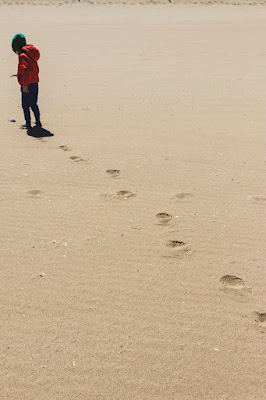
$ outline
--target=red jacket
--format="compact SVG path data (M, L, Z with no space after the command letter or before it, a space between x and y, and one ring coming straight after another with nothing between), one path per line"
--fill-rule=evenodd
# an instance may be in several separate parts
M19 55L19 60L17 76L18 81L20 85L25 85L27 86L33 83L39 82L39 68L37 62L40 56L38 49L31 45L25 45L22 49Z

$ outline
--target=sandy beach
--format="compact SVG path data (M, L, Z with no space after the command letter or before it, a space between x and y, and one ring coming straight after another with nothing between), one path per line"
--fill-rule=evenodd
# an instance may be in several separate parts
M265 400L265 339L266 325L264 257L265 241L265 118L266 15L264 2L167 2L69 2L54 4L48 2L4 2L0 3L1 61L0 99L1 145L0 176L0 277L1 283L0 364L0 400ZM40 50L40 85L39 103L44 131L41 137L30 136L18 127L24 122L20 101L20 88L15 78L8 78L17 71L17 57L11 50L11 38L18 32L24 33L28 41Z

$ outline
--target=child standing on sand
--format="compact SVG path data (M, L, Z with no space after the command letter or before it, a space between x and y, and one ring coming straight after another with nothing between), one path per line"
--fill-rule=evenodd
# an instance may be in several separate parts
M25 36L22 34L16 34L12 41L12 48L15 53L19 55L18 71L16 75L10 75L13 76L17 76L18 81L21 86L22 100L22 106L26 123L21 126L29 131L31 128L31 122L30 107L33 112L35 117L36 127L41 128L40 115L39 108L37 102L38 96L39 68L37 62L39 60L40 54L37 48L31 45L27 45Z

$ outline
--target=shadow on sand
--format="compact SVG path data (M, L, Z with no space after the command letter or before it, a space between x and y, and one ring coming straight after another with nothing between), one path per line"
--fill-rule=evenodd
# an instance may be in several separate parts
M43 128L35 127L34 126L31 130L27 131L27 135L36 138L50 137L54 136L54 134L47 130Z

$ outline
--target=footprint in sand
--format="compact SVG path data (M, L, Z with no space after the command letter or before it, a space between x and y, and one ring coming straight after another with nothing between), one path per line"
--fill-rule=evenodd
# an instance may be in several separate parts
M70 157L69 157L72 161L77 162L82 162L85 160L78 156L72 156Z
M169 240L166 245L167 245L167 247L175 248L178 247L184 246L185 244L184 242L175 240Z
M266 313L264 313L256 312L255 314L255 318L256 322L262 323L260 324L266 327Z
M117 192L117 197L120 199L126 199L131 198L136 196L137 195L129 191L123 190Z
M225 287L235 289L242 289L246 287L245 283L242 279L232 275L225 275L220 279L220 283L224 285Z
M64 151L70 151L71 149L64 145L61 145L58 147Z
M126 200L132 198L136 196L136 194L126 190L122 190L120 191L119 191L115 194L105 194L101 195L101 196L110 201L115 200Z
M161 257L165 258L180 258L186 253L190 251L190 250L183 241L173 240L169 240L166 244L166 246L172 249L171 252L166 254Z
M174 196L174 199L179 200L187 200L193 197L194 197L194 195L190 193L185 193L185 192L183 193L179 193Z
M43 194L43 191L39 190L34 190L36 189L28 191L27 190L27 194L32 197L36 197L35 198L42 196L40 195Z
M120 170L112 169L110 169L106 171L107 174L115 178L116 176L117 178L120 174Z
M266 204L266 199L265 197L257 196L255 197L253 197L252 200L257 203L260 204Z
M160 213L159 212L156 216L158 219L159 225L167 225L172 218L172 215L164 212Z

